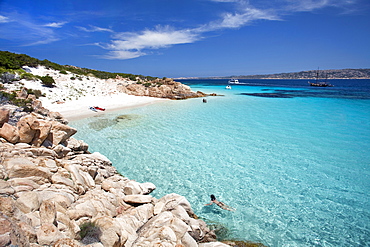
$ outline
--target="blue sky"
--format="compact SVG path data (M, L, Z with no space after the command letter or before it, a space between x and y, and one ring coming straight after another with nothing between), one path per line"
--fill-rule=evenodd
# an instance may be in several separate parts
M113 72L121 72L163 77L223 76L261 74L319 69L370 68L370 0L364 0L181 0L62 0L56 1L34 0L0 0L0 49L29 55L41 59L46 59L58 63Z

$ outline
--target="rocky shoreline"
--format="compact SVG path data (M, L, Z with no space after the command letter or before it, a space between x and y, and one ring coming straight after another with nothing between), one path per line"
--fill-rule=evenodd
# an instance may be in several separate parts
M108 159L99 153L89 153L87 144L72 137L77 130L65 124L66 120L56 113L49 112L45 115L34 113L24 113L14 118L15 109L1 109L0 114L0 219L0 246L158 246L230 246L216 241L216 236L203 221L197 218L186 198L176 194L170 194L158 199L149 195L156 187L151 183L138 183L119 174Z

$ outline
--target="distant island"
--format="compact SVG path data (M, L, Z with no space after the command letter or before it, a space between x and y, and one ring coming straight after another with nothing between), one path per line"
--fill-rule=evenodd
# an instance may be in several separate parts
M225 77L206 77L209 79L227 79L231 78L240 79L308 79L313 80L311 79L316 79L317 74L317 70L312 70L308 71L295 72L285 73L270 74L258 75L242 75L236 76L236 75ZM370 79L370 69L335 69L331 70L319 70L319 77L323 79L327 78L328 79ZM178 79L203 79L200 77L192 77L190 78L175 78Z

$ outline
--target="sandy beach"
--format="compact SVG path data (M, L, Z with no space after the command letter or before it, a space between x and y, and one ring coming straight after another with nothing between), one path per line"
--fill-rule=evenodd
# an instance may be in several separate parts
M61 113L67 120L71 121L94 116L103 114L107 112L110 112L133 107L138 107L163 101L167 99L162 99L150 97L146 97L129 95L122 93L115 94L102 96L84 96L77 100L73 100L67 101L61 104L53 103L49 100L45 98L41 99L44 107L52 111ZM94 111L89 108L92 106L98 106L105 109L105 111Z
M164 101L169 99L140 96L134 96L119 92L116 85L122 85L134 83L125 79L100 79L95 77L76 75L69 72L63 74L58 71L40 66L36 68L28 67L23 67L26 71L35 75L43 76L50 75L55 81L55 87L51 88L44 87L39 81L22 80L22 85L30 89L40 90L46 97L39 97L44 107L52 111L61 113L67 120L71 121L103 114L107 112L115 111L126 108L137 107ZM96 106L107 109L104 111L94 111L89 108L93 106Z

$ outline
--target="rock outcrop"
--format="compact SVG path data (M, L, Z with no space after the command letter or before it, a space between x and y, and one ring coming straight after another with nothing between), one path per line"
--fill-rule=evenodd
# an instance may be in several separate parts
M229 246L216 241L216 236L203 221L197 218L186 198L176 194L170 194L158 199L149 194L157 187L151 183L139 183L120 175L107 158L99 153L89 153L87 144L70 137L77 131L66 125L36 113L32 113L21 117L15 126L4 121L0 133L0 246L88 246L92 247L109 246L177 246Z
M133 84L118 86L118 89L122 92L132 95L141 96L147 96L152 97L173 99L178 100L190 98L205 97L207 95L199 91L197 92L193 92L190 87L181 83L168 78L169 79L157 79L149 82L136 84L132 83Z

